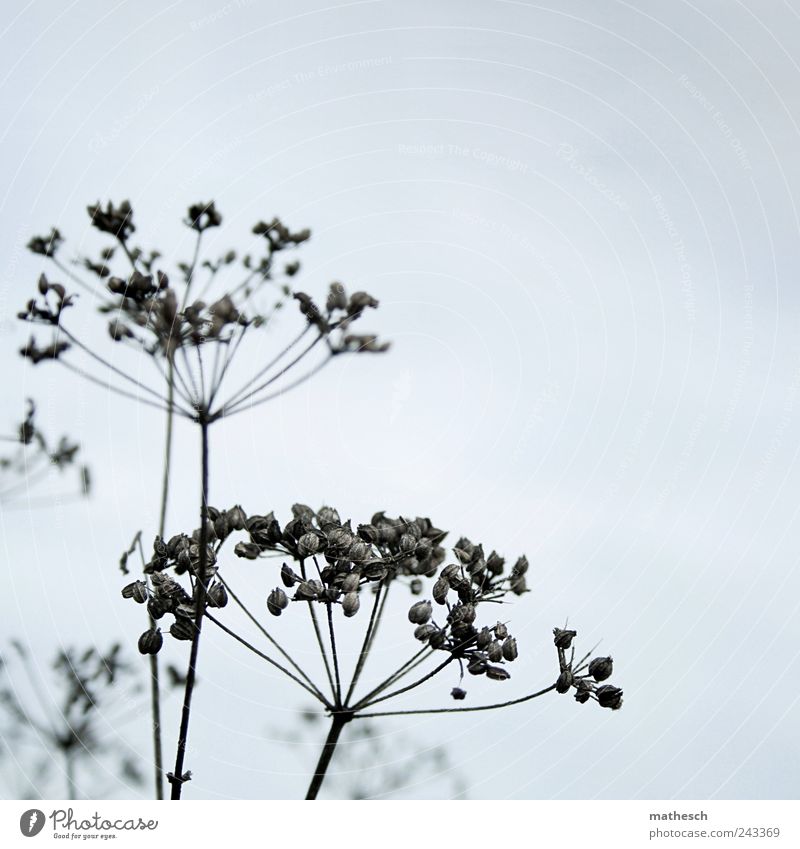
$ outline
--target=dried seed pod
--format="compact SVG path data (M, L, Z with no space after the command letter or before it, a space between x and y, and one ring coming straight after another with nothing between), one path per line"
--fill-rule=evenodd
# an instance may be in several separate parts
M494 577L501 575L503 571L505 560L494 551L493 550L486 562L487 569Z
M494 627L494 631L496 639L502 640L506 639L508 635L508 630L505 624L498 622Z
M486 673L488 666L487 660L479 656L475 656L470 662L467 667L468 672L473 675L480 675Z
M479 649L484 650L492 643L492 633L488 627L484 627L479 632L476 638L476 644Z
M568 669L562 671L556 683L556 689L558 693L567 693L573 683L573 673Z
M487 656L490 661L495 663L501 661L503 656L502 645L498 640L493 640L486 649Z
M422 580L418 578L414 578L410 583L410 588L411 594L417 596L422 594L423 588L423 584Z
M414 632L414 637L418 640L424 642L428 640L439 632L436 626L431 623L427 623L418 625Z
M319 592L311 581L301 581L298 585L294 596L295 600L311 601L317 599Z
M141 654L157 654L163 644L163 638L160 629L152 628L141 634L138 641L138 649Z
M317 534L308 532L302 535L298 541L297 547L299 556L302 558L310 557L317 553L321 549L320 539Z
M475 621L476 615L476 608L472 603L466 602L461 605L461 621L467 624L471 624Z
M150 616L155 620L161 619L170 610L171 605L166 599L159 597L151 597L147 604L147 609Z
M604 707L616 710L620 708L622 704L622 699L623 693L622 689L609 685L604 685L596 689L595 694L600 705Z
M276 588L270 592L267 601L267 606L270 613L275 616L280 616L283 610L287 607L289 602L286 593L280 588Z
M208 606L216 608L222 608L226 606L228 602L228 595L225 586L218 582L214 582L207 590L207 600Z
M227 511L226 515L231 529L239 531L243 530L246 526L247 518L246 514L240 505L237 505Z
M613 659L610 657L600 657L592 659L588 668L588 674L593 677L598 682L604 681L610 677L613 671Z
M285 563L283 563L281 571L281 578L284 585L288 588L293 586L302 579Z
M493 680L508 680L510 677L510 673L504 668L500 666L494 666L488 665L486 671L487 677Z
M514 578L523 577L527 572L529 567L528 558L523 554L516 562L513 567L511 573Z
M414 536L408 533L405 533L401 535L399 542L399 547L401 552L408 553L414 552L416 548L416 540Z
M251 560L254 560L258 558L260 551L259 546L251 542L238 542L234 548L234 552L238 557Z
M429 639L429 645L434 649L439 649L443 648L447 640L447 636L445 631L437 628L436 632L431 635Z
M585 679L578 679L575 684L576 690L575 698L577 702L584 703L588 701L594 689L593 685Z
M347 618L354 616L358 611L360 607L360 600L359 595L356 591L346 593L342 602L344 614Z
M460 577L460 567L456 564L450 564L443 568L440 574L440 577L449 582Z
M369 546L365 543L361 541L355 541L349 547L347 556L349 560L355 563L360 563L366 560L369 553Z
M374 559L363 563L363 573L365 577L371 580L381 580L387 576L388 570L383 561L379 559Z
M341 584L342 591L346 593L353 593L357 591L360 583L360 574L356 572L351 572L346 575Z
M554 644L561 649L570 649L573 639L576 635L576 631L572 630L565 630L558 628L553 628L554 638Z
M122 592L123 598L131 598L138 603L144 603L148 597L147 587L145 583L139 579L123 587Z
M440 576L434 584L432 591L433 600L442 605L445 604L450 587L449 582L444 578Z
M420 625L427 623L430 619L432 614L432 606L430 602L426 600L415 603L410 609L408 613L408 618L410 622Z
M505 660L510 662L515 660L518 656L518 650L516 641L513 637L509 637L503 642L502 649L502 653Z
M467 694L466 691L458 687L454 687L451 691L451 695L454 700L464 700Z
M197 629L194 621L187 618L181 617L176 619L170 628L170 634L176 639L186 641L190 641L194 638Z

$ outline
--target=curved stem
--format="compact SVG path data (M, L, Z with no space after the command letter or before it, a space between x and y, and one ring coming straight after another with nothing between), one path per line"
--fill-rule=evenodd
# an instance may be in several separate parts
M390 712L356 713L353 718L373 718L406 715L416 715L439 714L466 712L474 712L498 709L526 702L555 690L556 685L552 684L548 687L536 692L520 698L496 704L469 707L391 711Z
M421 678L411 684L365 703L361 707L368 707L386 700L390 699L414 689L433 677L441 671L455 659L455 655L450 654L447 659L440 664Z

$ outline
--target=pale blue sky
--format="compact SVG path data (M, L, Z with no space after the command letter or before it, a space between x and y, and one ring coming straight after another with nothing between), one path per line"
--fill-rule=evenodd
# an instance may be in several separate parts
M24 396L35 395L50 426L79 435L95 472L96 492L90 504L1 514L3 613L0 637L22 636L45 654L54 643L126 638L133 651L142 613L121 602L116 558L136 529L155 532L161 427L160 415L110 397L46 365L33 370L14 357L27 331L12 318L34 287L39 263L22 249L29 236L57 223L76 250L88 235L84 207L99 198L132 199L141 236L181 259L191 250L190 234L179 223L189 202L214 198L225 217L219 244L243 246L253 221L275 214L314 233L303 253L303 286L318 293L336 278L383 301L368 325L395 343L389 355L340 364L284 401L220 426L216 433L211 503L287 515L292 502L331 503L359 522L376 510L424 515L510 555L528 552L533 590L509 614L522 651L510 683L471 685L471 700L521 694L554 678L549 630L568 616L587 650L597 639L615 658L626 706L615 714L554 697L497 714L418 718L412 729L422 743L446 743L474 798L792 797L798 782L798 450L798 157L800 6L795 2L416 2L292 3L200 3L7 3L0 45L3 102L0 254L1 356L6 366L4 429L18 418ZM205 643L193 738L191 797L300 796L311 751L297 756L263 738L270 715L304 705L301 697L216 636ZM195 521L195 434L181 429L182 501L172 512L176 531ZM388 650L410 644L403 603L382 635ZM440 681L408 704L446 705L451 681ZM145 731L127 727L108 731L147 750ZM85 303L86 333L106 340ZM436 797L441 785L432 781L407 793ZM306 640L305 628L286 619L287 632Z

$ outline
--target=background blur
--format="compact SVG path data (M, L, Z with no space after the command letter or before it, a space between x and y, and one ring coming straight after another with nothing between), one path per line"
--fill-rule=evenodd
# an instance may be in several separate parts
M447 796L457 772L471 798L783 798L795 795L800 777L798 647L800 302L797 291L800 112L800 3L772 0L676 2L560 0L547 6L513 0L298 2L11 2L4 6L0 56L3 95L0 278L3 433L20 421L26 396L38 398L43 427L78 437L95 476L90 501L0 512L1 642L15 636L29 645L44 670L58 645L124 642L134 659L144 611L120 598L119 555L139 527L148 542L156 531L163 422L160 413L114 397L48 363L33 369L15 353L29 333L14 316L33 291L41 263L24 249L29 238L56 224L67 238L66 257L91 238L84 206L98 200L131 198L139 241L177 259L189 259L193 235L180 222L189 203L214 199L225 219L208 243L247 249L253 222L278 214L293 228L311 227L298 286L317 295L334 279L381 298L381 309L361 322L394 344L387 356L347 358L285 399L215 428L211 504L288 516L292 502L330 503L359 523L376 511L418 515L512 557L528 553L532 590L507 613L521 652L507 684L469 681L471 704L524 694L556 677L551 629L568 617L583 649L613 655L626 706L615 714L553 695L503 712L384 721L382 759L407 754L409 734L420 748L446 747L447 761L402 789L409 798ZM278 740L308 702L216 632L204 641L187 766L194 772L186 798L298 798L305 789L324 730L290 746ZM196 525L197 434L179 420L172 532ZM107 720L107 734L119 751L150 757L147 722ZM387 653L413 647L400 592L379 641ZM99 775L78 777L86 794L149 795L98 765ZM2 761L3 795L15 795L28 754L13 749ZM448 706L451 681L442 677L401 706ZM278 581L233 563L255 598ZM310 653L305 618L285 616L280 627ZM108 351L104 327L85 303L74 314ZM179 699L176 693L166 706L166 752L172 757ZM167 641L163 658L184 665L188 645Z

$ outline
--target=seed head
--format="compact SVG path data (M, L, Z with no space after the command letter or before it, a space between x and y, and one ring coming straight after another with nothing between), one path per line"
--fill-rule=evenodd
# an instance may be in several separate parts
M347 618L354 616L358 611L360 607L360 597L356 591L346 593L342 602L344 614Z
M553 628L554 638L554 644L561 649L570 649L573 639L576 635L576 631L572 630L565 630L558 628Z
M152 628L141 634L138 641L138 649L141 654L149 654L154 655L159 651L163 644L163 638L160 629Z
M623 698L622 700L623 693L622 689L609 685L603 685L597 689L595 694L600 705L613 710L617 710L622 706Z
M592 659L588 668L588 674L593 677L598 682L604 681L610 677L613 671L613 661L611 657L601 657Z
M267 601L267 606L270 613L275 616L280 616L283 610L287 607L289 602L286 593L280 588L276 588L270 592Z
M122 590L122 594L123 598L131 598L138 603L143 603L147 601L148 595L146 584L142 580L137 580L125 586Z
M508 637L504 642L502 648L502 653L505 660L510 662L515 660L518 656L518 652L516 640L512 637Z
M500 666L495 666L489 665L486 669L486 673L487 677L493 680L508 680L510 677L510 673L504 668Z
M574 678L572 672L568 669L564 669L558 677L556 684L556 688L557 692L562 694L568 692L573 683Z
M432 606L430 602L426 600L415 603L410 609L408 615L409 621L415 624L422 625L426 623L430 620L432 613Z

